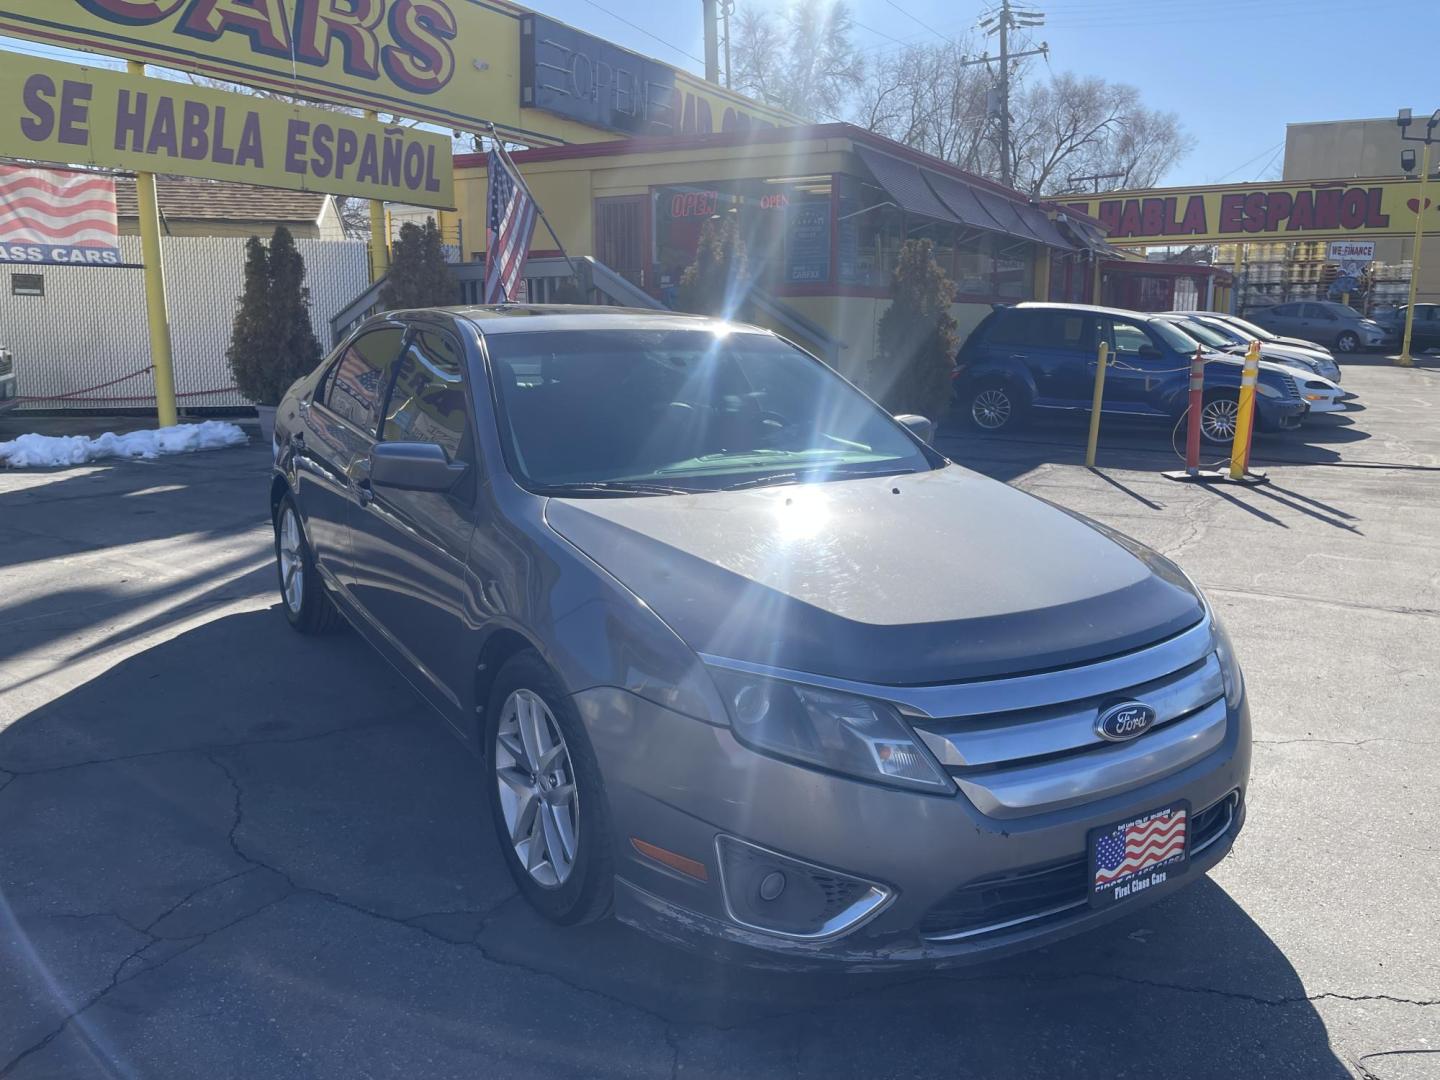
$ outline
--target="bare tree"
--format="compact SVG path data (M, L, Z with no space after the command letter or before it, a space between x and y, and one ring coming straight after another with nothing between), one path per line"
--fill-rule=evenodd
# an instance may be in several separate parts
M877 62L857 98L854 114L856 124L939 158L972 170L981 166L986 133L986 95L991 81L981 66L962 66L967 44L962 40L931 46L918 44L884 56Z
M827 0L797 0L778 21L772 9L748 7L740 11L734 27L734 88L767 103L812 120L837 120L849 97L861 86L865 69L864 60L851 42L852 20L846 4Z

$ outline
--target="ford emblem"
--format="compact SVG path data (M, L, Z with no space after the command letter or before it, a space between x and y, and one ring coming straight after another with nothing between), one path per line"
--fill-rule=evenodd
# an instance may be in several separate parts
M1130 701L1114 706L1101 712L1095 724L1095 730L1105 741L1120 742L1136 738L1151 728L1156 723L1157 715L1153 708L1142 703Z

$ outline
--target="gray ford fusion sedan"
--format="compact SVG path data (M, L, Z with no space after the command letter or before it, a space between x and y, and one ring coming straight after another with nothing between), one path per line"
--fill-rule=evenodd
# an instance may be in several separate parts
M282 608L296 630L316 634L345 620L405 675L474 753L507 866L530 904L559 924L615 916L665 939L757 963L868 966L958 963L1042 944L1136 910L1198 879L1227 853L1244 822L1251 735L1241 671L1218 617L1176 565L1123 535L949 462L918 437L919 417L897 421L818 360L765 330L671 313L514 306L394 312L370 319L285 397L277 413L271 493Z

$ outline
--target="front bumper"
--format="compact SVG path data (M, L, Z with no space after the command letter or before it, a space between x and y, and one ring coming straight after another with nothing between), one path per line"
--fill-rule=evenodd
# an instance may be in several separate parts
M1255 398L1258 425L1261 429L1269 431L1298 429L1310 410L1308 405L1303 401L1289 399L1279 400L1268 398L1257 394Z
M1250 726L1247 706L1226 712L1225 734L1214 750L1175 773L1112 797L1022 817L988 817L963 795L937 796L908 792L818 772L752 752L737 742L728 729L684 717L623 691L598 687L575 695L606 779L615 837L617 917L665 940L749 964L790 967L841 965L857 969L912 965L954 966L1037 946L1119 918L1198 879L1225 855L1242 826L1250 762ZM1083 859L1089 830L1186 798L1196 810L1219 803L1234 792L1237 804L1227 826L1191 863L1187 871L1113 908L1093 910L1084 904L955 938L935 926L935 911L965 885ZM721 886L716 837L735 836L765 848L880 884L893 894L869 921L828 940L799 940L745 928L729 914ZM632 839L685 856L693 869L684 874L642 853Z

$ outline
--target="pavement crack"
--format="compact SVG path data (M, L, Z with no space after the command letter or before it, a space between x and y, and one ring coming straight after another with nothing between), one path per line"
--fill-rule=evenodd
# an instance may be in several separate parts
M1251 741L1257 745L1277 745L1310 744L1361 747L1376 743L1389 743L1432 747L1440 744L1434 741L1405 739L1390 737L1375 737L1357 740L1348 740L1306 737L1282 739L1255 738Z
M662 1034L665 1044L670 1049L672 1057L670 1075L671 1080L678 1080L680 1056L680 1049L673 1026L667 1022Z
M16 774L5 770L0 770L0 793L12 782L16 779Z
M252 863L242 870L235 872L213 881L208 882L194 889L154 918L141 931L154 936L151 930L166 918L203 893L209 890L261 869L258 865Z

